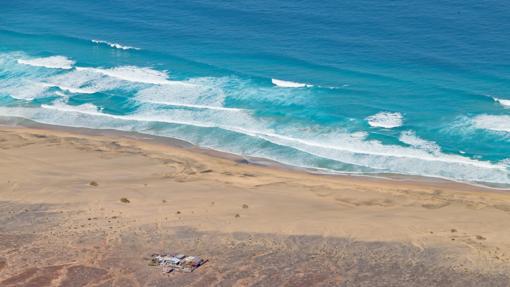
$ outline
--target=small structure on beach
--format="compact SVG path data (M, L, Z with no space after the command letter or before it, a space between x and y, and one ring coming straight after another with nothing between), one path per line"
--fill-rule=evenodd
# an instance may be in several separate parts
M188 256L181 254L153 254L149 265L154 266L163 266L163 273L169 273L174 270L188 273L193 271L207 262L208 261L196 256Z

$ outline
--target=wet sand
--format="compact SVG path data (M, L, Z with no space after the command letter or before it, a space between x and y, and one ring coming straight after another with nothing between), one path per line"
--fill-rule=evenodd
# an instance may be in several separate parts
M202 152L193 147L169 145L155 139L139 140L129 134L115 133L97 135L81 131L1 126L0 131L0 286L510 286L510 196L508 192L443 181L388 180L359 177L314 175L305 172L247 164L244 160ZM208 263L191 274L174 273L162 274L160 268L147 265L150 253L177 252L209 258Z

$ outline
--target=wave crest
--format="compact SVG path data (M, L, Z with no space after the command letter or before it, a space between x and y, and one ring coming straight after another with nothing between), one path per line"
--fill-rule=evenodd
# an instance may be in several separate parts
M136 100L140 102L177 107L230 111L243 111L244 109L224 107L224 102L225 94L223 88L223 84L228 80L220 78L197 78L185 81L172 81L171 84L154 86L140 90L136 95Z
M100 74L115 78L126 81L133 82L162 85L169 84L173 83L168 79L168 75L166 72L154 70L150 68L131 66L122 66L120 67L109 68L105 69L101 68L80 67L76 67L76 71L86 71Z
M497 98L493 97L493 100L501 105L506 108L510 108L510 100L506 99Z
M479 129L483 129L495 131L499 132L503 132L510 133L510 115L479 115L472 119L474 126Z
M71 60L64 56L52 56L48 57L29 59L19 59L16 61L20 64L28 65L38 67L42 67L54 69L72 69L75 62Z
M369 125L373 127L378 127L385 128L389 129L399 127L403 125L403 117L401 113L395 112L380 112L376 114L368 117L366 119Z
M55 101L52 105L48 105L44 104L40 107L46 109L51 109L66 112L72 112L85 113L93 115L100 115L100 113L101 109L95 105L90 103L75 106L69 105L65 103L62 101Z
M122 45L117 43L107 42L109 41L97 40L94 39L90 42L97 44L101 44L106 45L112 48L124 50L140 50L140 48L129 46Z
M298 88L309 87L313 87L313 85L309 84L302 83L289 81L280 80L276 79L271 79L272 83L276 86L286 88Z
M399 138L401 142L409 145L416 148L421 149L434 154L439 154L441 151L441 149L437 143L430 141L425 140L417 136L415 132L413 131L404 131L406 132L402 132Z

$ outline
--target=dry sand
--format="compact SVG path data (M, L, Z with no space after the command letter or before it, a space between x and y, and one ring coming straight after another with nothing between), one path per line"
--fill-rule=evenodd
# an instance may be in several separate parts
M139 140L128 134L93 135L79 131L0 126L0 286L464 286L510 286L510 193L503 191L491 190L450 182L370 179L365 177L325 176L249 164L234 158L214 156L194 148L172 146L153 139ZM210 262L190 274L162 274L159 268L146 265L151 252L182 252L207 258Z

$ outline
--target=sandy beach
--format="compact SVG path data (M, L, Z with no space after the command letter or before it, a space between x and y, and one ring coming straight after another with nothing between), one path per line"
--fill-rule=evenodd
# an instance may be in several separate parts
M453 182L409 179L391 180L364 177L315 175L301 171L255 165L234 157L220 156L192 147L170 145L155 139L141 139L129 133L94 134L81 131L0 125L0 286L9 286L510 286L510 194L506 191L482 188ZM209 262L190 274L177 273L163 274L159 268L147 265L150 254L158 252L180 252L208 258Z

